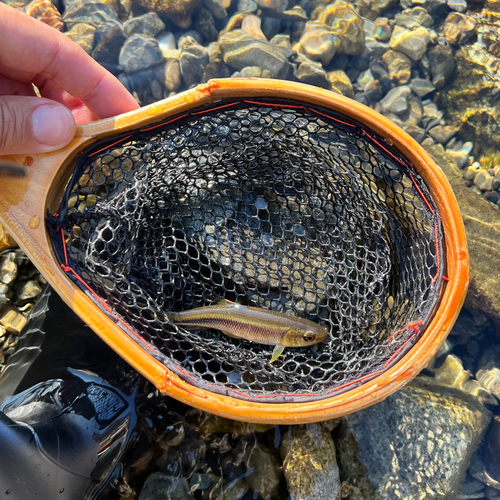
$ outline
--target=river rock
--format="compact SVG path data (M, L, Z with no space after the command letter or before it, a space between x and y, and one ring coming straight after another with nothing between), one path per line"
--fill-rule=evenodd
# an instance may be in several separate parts
M423 97L430 93L434 91L435 89L434 85L429 80L420 78L413 78L409 85L410 89L419 97Z
M303 56L297 61L298 65L294 72L294 76L301 82L319 87L330 89L331 86L326 73L321 64L310 60Z
M348 416L341 425L337 450L340 460L342 490L351 493L346 499L415 499L456 498L470 460L490 421L492 415L476 399L458 390L440 386L428 377L419 377L399 391L382 402Z
M49 0L33 0L22 9L26 14L60 31L63 31L63 24L61 14L54 4Z
M169 92L175 92L179 90L181 86L181 82L180 59L179 61L180 52L177 54L166 58L165 62L153 68L154 72L158 79L166 89Z
M73 26L70 30L65 33L65 35L82 48L89 56L92 52L94 47L94 40L96 31L97 31L94 25L87 24L83 23L78 23Z
M449 125L443 126L439 125L432 128L428 131L430 136L435 139L438 143L445 144L460 130L456 127Z
M431 39L429 32L426 28L421 26L413 30L406 29L399 26L395 26L389 44L391 48L405 54L414 61L420 60L427 49L427 46Z
M355 4L360 15L372 20L376 19L380 14L390 7L396 3L396 0L356 0Z
M233 78L272 78L272 73L259 67L245 67L241 71L233 73L231 76Z
M500 239L500 212L487 201L465 186L461 172L457 167L456 162L446 153L441 145L430 146L428 151L436 162L444 171L454 191L466 229L471 264L470 268L470 284L465 303L467 308L482 311L493 319L498 327L500 325L500 278L497 267L500 260L500 250L497 243Z
M383 17L378 17L380 18L375 19L374 24L375 28L374 37L377 41L386 42L390 40L392 33L392 29L387 18Z
M214 19L221 20L225 20L228 16L226 10L226 8L221 0L202 0L202 5L213 15Z
M476 34L476 23L473 17L454 12L449 14L445 21L443 28L443 32L447 41L451 45L458 46L462 45Z
M208 9L202 8L197 13L195 25L196 29L202 36L205 41L210 42L216 41L218 38L218 31L215 25L215 20L212 14Z
M339 470L337 464L335 446L329 431L319 423L302 426L289 426L282 439L280 451L283 462L283 469L291 500L340 500L341 496L339 476Z
M17 244L14 239L4 228L0 223L0 252L2 252L7 249L13 248L17 248Z
M199 44L191 37L187 37L182 40L180 48L181 52L179 61L182 79L188 88L201 82L205 67L209 61L209 57L204 47Z
M258 16L252 15L247 15L243 20L241 25L241 29L247 34L251 37L258 40L263 40L267 41L266 37L262 31L261 26L261 20Z
M108 4L103 3L95 0L91 0L87 2L77 0L68 5L63 17L63 20L67 31L71 30L76 25L82 23L93 26L97 29L103 24L108 23L112 24L119 23L117 16L118 14L114 8Z
M354 98L354 93L352 84L349 78L345 72L341 70L335 70L327 73L327 77L329 82L331 86L331 90L335 92L350 98Z
M144 69L160 64L163 60L163 55L158 42L155 38L145 35L136 34L127 39L121 50L119 58L119 64L123 67L125 72L129 73Z
M352 5L342 0L336 0L333 4L328 6L322 11L318 17L317 22L330 28L331 32L336 38L335 44L337 52L352 55L357 55L362 54L365 48L365 38L363 26L363 21Z
M183 477L177 477L169 476L160 472L155 472L147 478L141 491L139 496L139 500L194 500L194 497L190 493L189 482Z
M336 38L328 28L316 22L307 22L304 31L298 43L294 46L294 50L305 55L308 58L313 61L318 61L325 65L329 64L336 52Z
M393 50L389 50L383 55L382 59L388 68L390 78L395 85L404 85L409 82L411 75L411 60L405 54Z
M409 87L405 85L396 87L391 90L387 94L379 103L382 110L397 114L401 114L408 110L408 100L411 95L411 91Z
M195 8L198 4L200 0L134 0L139 6L149 11L156 12L161 17L167 18L180 28L188 30L192 23L191 16Z
M276 456L270 452L270 450L263 445L257 442L254 447L248 460L248 468L252 471L246 476L246 481L251 489L263 498L273 497L277 495L280 481L282 474L281 464Z
M238 29L222 34L219 39L220 48L224 58L224 62L236 69L240 70L248 66L258 66L271 72L274 78L286 78L288 74L290 66L289 62L282 49L270 43L263 40L255 40L239 28Z
M386 38L383 36L384 30L384 25L377 27L374 22L370 20L365 18L363 21L363 27L365 35L365 55L369 54L370 57L378 59L387 51L389 47L387 41L382 41L378 38ZM390 39L390 33L389 36Z
M118 77L122 83L132 94L142 107L168 97L165 85L165 76L161 74L161 70L165 67L161 64L156 66L137 71L130 73L121 73Z
M429 50L427 54L433 85L438 89L443 88L452 74L454 67L454 58L452 49L448 46L436 45Z
M140 34L155 37L166 28L166 26L157 14L153 12L149 12L149 13L132 18L124 23L124 28L127 38L135 34Z
M98 27L94 37L94 49L91 54L93 58L109 70L113 71L118 64L121 49L127 37L126 36L123 26L117 23L113 24L106 23Z

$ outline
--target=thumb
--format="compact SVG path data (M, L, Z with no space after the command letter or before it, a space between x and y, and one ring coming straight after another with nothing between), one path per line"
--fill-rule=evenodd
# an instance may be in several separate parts
M76 127L75 120L69 109L56 101L37 97L13 96L0 96L0 155L11 154L27 154L47 152L59 149L67 145L74 138Z

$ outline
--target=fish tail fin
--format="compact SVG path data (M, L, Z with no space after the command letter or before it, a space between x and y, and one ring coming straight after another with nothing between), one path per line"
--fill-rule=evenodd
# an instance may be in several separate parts
M274 348L270 362L271 363L272 363L277 360L280 355L281 355L285 348L285 347L280 345L276 345Z

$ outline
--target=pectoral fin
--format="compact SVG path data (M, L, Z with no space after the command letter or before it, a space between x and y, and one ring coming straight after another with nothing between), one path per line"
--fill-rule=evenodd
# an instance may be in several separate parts
M280 355L281 355L285 348L285 347L280 345L276 345L273 351L271 360L269 361L272 363L277 360Z

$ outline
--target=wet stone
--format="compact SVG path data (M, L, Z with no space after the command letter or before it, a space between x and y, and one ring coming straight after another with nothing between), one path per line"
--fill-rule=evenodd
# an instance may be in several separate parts
M410 81L411 73L411 61L408 56L400 52L389 50L382 57L383 62L387 65L390 77L394 84L399 85L405 85Z
M160 64L163 60L163 55L158 42L155 38L145 35L136 34L127 39L121 50L119 58L119 64L123 67L125 72L129 73L145 69L155 65Z
M94 39L96 31L95 26L83 23L79 23L74 25L70 30L65 33L65 35L78 45L90 55L94 47Z
M342 475L343 489L362 489L366 498L400 499L421 498L456 498L471 457L491 419L491 413L472 397L457 390L440 386L428 377L419 377L386 400L371 407L348 416L342 425L338 450ZM360 495L350 498L364 498Z
M98 28L94 36L94 49L91 54L93 58L109 70L115 70L118 63L121 49L126 39L126 35L122 26L118 24L104 24Z
M469 161L469 157L473 148L473 142L466 142L461 148L457 149L446 149L447 154L455 160L459 168L464 168L468 165Z
M259 67L254 66L252 67L247 67L238 72L233 73L230 77L237 78L272 78L272 73Z
M461 13L466 11L468 7L466 0L447 0L447 4L449 8L453 10Z
M137 101L143 106L167 97L165 85L165 65L161 65L130 73L121 73L118 77L121 82L132 94Z
M294 71L294 75L300 82L308 84L327 89L330 89L331 86L326 73L321 64L318 62L311 61L304 58L302 62L301 61L296 70Z
M6 284L10 284L16 279L18 271L18 267L16 261L16 255L13 251L5 254L0 257L0 282Z
M443 88L453 72L454 66L454 59L452 49L447 46L437 45L430 49L427 54L433 83L437 89Z
M385 42L390 40L392 33L391 27L387 18L383 17L384 18L378 18L374 21L375 29L374 34L374 38L379 41Z
M317 22L330 28L331 32L336 38L335 42L336 52L352 55L358 55L362 54L365 48L365 38L362 19L352 5L342 0L337 0L334 4L326 7L318 17Z
M257 442L248 460L248 468L253 471L246 476L246 481L250 488L264 498L274 497L278 494L278 490L282 473L281 465L277 457L271 453L269 449Z
M16 293L17 297L17 302L24 302L30 300L36 299L41 293L42 289L40 285L37 280L30 280L26 282L16 283L14 289Z
M5 230L1 224L0 225L0 252L2 252L6 249L15 248L17 248L17 244L10 234Z
M459 46L464 44L476 34L476 23L474 18L455 12L449 14L444 23L443 32L447 41L450 45Z
M77 1L70 3L64 14L63 19L66 30L70 30L76 25L82 23L92 25L97 29L101 25L106 23L113 24L119 23L116 10L110 5L96 1L89 0L91 1Z
M237 70L240 70L248 66L258 66L271 72L274 78L285 78L288 74L290 65L288 60L281 48L263 40L256 40L251 37L242 30L235 30L222 34L219 39L219 42L225 63L231 66Z
M195 24L196 29L203 37L205 41L212 42L218 40L218 31L215 25L215 20L212 14L209 10L201 8L198 12Z
M194 497L190 493L189 483L186 478L168 476L160 472L155 472L147 478L141 491L139 496L139 500L194 500Z
M202 0L202 4L204 8L208 10L216 20L223 20L227 18L226 8L221 0Z
M445 144L460 130L456 127L452 126L443 126L439 125L434 127L429 130L429 135L433 138L438 142L442 144Z
M34 0L26 5L23 10L26 14L60 31L63 31L63 24L60 12L50 0Z
M179 90L181 83L181 77L179 57L180 53L176 56L170 57L166 59L164 63L154 68L155 73L161 83L166 89L167 91L171 92Z
M313 61L319 61L325 65L329 64L336 52L335 38L331 31L327 29L323 26L315 22L308 22L303 33L301 38L294 48L294 49L303 54Z
M211 414L206 413L203 420L198 428L198 432L203 436L208 437L214 434L225 434L225 433L241 435L249 435L255 432L264 432L272 429L275 425L267 424L256 424L228 419Z
M474 181L474 185L483 191L492 189L492 179L491 175L487 172L485 171L481 171L475 176Z
M319 424L309 424L305 426L289 426L288 431L284 433L280 448L280 452L283 462L283 471L287 482L288 490L292 500L337 500L341 499L340 490L339 470L337 464L335 445L330 432Z
M17 335L22 331L27 322L27 318L22 314L16 308L12 306L5 306L0 312L0 324L4 327L6 331Z
M327 73L327 77L329 82L331 86L331 90L335 92L350 98L354 97L353 87L351 82L349 78L345 72L341 70L335 70Z
M434 86L429 80L420 78L413 78L410 82L409 87L414 93L420 97L423 97L435 90Z
M203 41L203 37L202 36L198 31L194 30L190 30L186 32L185 32L178 38L177 42L177 46L180 50L181 49L181 45L183 40L190 37L194 39L198 44L202 45Z
M419 27L413 30L406 29L399 26L395 26L389 44L391 48L405 54L414 61L420 60L425 52L430 41L429 31L423 27Z
M247 34L253 38L259 40L263 40L267 41L266 37L262 31L261 26L261 19L254 15L250 15L245 17L242 23L241 29Z
M209 63L209 57L204 47L199 44L192 37L187 37L181 41L181 52L179 61L182 79L188 88L200 82L203 75L205 66Z
M139 6L149 11L155 12L161 17L167 18L180 28L187 29L191 26L191 16L195 8L199 2L199 0L174 0L170 1L164 0L134 0Z
M409 87L405 85L396 87L387 93L387 94L379 103L383 111L387 111L392 113L399 114L404 113L408 108L408 100L411 94L411 91Z
M157 14L153 12L150 12L146 14L132 18L124 23L124 28L127 38L135 34L146 35L152 37L154 37L161 32L165 30L166 26Z
M237 10L239 12L255 12L258 8L256 2L253 0L239 0Z

